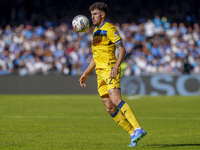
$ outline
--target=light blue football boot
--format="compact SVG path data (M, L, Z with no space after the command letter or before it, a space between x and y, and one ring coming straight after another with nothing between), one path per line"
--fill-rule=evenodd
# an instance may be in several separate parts
M129 147L133 147L137 146L137 142L135 142L131 141L131 145L130 143Z
M137 129L134 131L134 135L132 137L131 135L131 140L132 142L136 142L146 135L147 134L145 130L141 128L142 129Z

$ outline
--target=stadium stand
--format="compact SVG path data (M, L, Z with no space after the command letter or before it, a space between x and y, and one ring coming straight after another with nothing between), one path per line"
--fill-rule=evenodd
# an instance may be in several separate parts
M77 33L72 30L71 23L72 18L78 14L85 14L90 17L88 9L89 4L81 1L76 5L72 2L66 2L60 1L53 7L53 1L42 1L36 0L28 2L21 0L15 1L0 1L2 9L0 17L1 21L0 36L0 75L11 75L16 74L21 76L28 75L42 74L44 75L59 74L76 76L82 74L82 72L87 66L92 56L90 47L92 38L92 32L94 28L92 25L85 33ZM189 3L185 0L181 1L158 1L156 6L145 0L139 1L135 0L132 4L127 5L126 1L117 1L115 5L109 11L108 20L117 26L124 43L127 53L122 64L122 75L126 76L146 74L165 73L174 75L178 75L186 73L196 74L200 74L200 30L198 17L200 13L198 7L199 2L194 0ZM117 57L117 48L116 55Z

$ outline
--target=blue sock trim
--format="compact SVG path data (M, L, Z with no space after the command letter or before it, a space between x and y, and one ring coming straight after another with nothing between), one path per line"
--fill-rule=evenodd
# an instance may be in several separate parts
M120 110L121 108L125 103L125 101L121 101L118 105L119 106L117 106Z
M118 114L119 110L117 109L115 113L111 114L112 117L114 117Z

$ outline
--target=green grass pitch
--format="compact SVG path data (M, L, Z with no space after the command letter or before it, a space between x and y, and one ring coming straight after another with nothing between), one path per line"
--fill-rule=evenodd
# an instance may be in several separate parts
M130 135L118 125L114 121L107 113L99 95L0 95L0 150L83 150L119 150L134 149L157 150L174 149L187 150L200 149L200 97L184 97L178 96L168 97L162 96L158 97L144 96L145 97L129 96L123 95L123 99L132 107L141 125L146 131L147 135L138 142L138 146L130 148L128 146L130 143Z

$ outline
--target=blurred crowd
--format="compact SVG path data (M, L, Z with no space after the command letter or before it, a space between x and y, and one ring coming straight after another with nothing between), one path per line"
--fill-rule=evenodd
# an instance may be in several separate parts
M92 57L91 49L92 37L92 33L94 29L92 25L85 33L78 33L73 30L70 25L63 23L61 25L54 27L50 25L49 27L26 25L13 26L8 25L4 28L0 28L0 75L4 75L17 74L21 76L28 75L42 74L45 75L54 74L73 75L71 76L81 75L89 63ZM152 19L149 19L140 23L113 23L118 29L123 41L123 43L126 49L126 55L122 64L121 63L122 75L124 76L161 73L166 73L174 75L187 74L200 74L200 29L199 24L195 23L193 25L187 26L182 22L178 23L169 21L166 17L161 17L157 15ZM116 58L118 54L118 50L116 48Z

